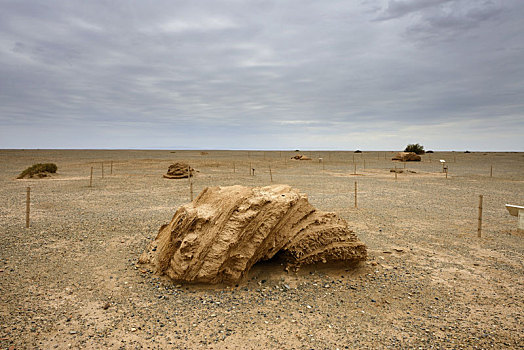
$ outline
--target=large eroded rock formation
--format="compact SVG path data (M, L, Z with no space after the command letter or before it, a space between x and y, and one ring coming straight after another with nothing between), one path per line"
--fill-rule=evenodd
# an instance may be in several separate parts
M341 261L355 262L365 260L367 255L366 247L348 227L347 223L335 214L318 211L308 201L306 196L286 185L274 185L260 188L251 188L240 186L206 188L194 201L182 206L177 210L169 224L162 226L156 238L141 256L138 262L152 265L157 273L166 275L175 280L192 282L218 283L223 282L230 283L240 280L256 262L269 259L279 254L291 265Z

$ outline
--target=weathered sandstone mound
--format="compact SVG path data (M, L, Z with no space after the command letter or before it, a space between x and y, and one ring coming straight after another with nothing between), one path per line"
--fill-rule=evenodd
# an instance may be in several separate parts
M413 152L399 152L391 159L393 160L397 160L405 162L408 161L421 161L421 156L420 156Z
M296 160L311 160L313 159L304 155L296 155L291 158L291 159Z
M185 163L178 162L169 166L167 174L162 175L164 178L173 179L187 178L190 176L194 176L194 174L195 170Z
M52 174L55 174L58 168L57 168L56 164L52 163L39 163L27 168L18 175L17 179L40 178L48 177Z
M308 201L306 196L286 185L274 185L260 188L250 188L242 186L218 187L208 187L192 202L182 206L177 210L169 224L162 226L156 238L140 257L139 263L152 265L157 273L166 275L174 280L192 282L219 283L223 282L230 283L240 280L256 262L270 259L278 254L292 266L322 262L348 261L357 262L366 259L367 254L366 247L348 227L347 223L335 214L318 211Z

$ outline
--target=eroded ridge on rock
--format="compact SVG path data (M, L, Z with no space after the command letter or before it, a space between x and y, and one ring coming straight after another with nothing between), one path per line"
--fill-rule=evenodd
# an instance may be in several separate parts
M194 201L182 206L177 210L169 224L162 226L156 238L141 256L138 262L152 265L157 273L166 275L175 280L191 282L220 283L230 283L240 280L256 262L269 259L279 254L292 265L339 261L358 262L366 259L367 255L366 247L348 227L347 223L335 214L318 211L308 201L306 196L286 185L274 185L260 188L250 188L242 186L218 187L205 188Z

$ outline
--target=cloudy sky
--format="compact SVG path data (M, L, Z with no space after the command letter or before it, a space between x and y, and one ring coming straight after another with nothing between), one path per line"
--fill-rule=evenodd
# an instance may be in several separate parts
M194 149L330 149L396 150L415 142L435 150L524 150L524 0L489 0L233 1L145 1L0 0L0 148L145 148Z

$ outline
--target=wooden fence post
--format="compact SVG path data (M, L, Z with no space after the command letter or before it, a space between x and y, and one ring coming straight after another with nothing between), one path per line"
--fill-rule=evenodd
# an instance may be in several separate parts
M272 173L271 166L269 166L270 180L270 182L273 182Z
M93 169L93 167L91 167L90 172L90 176L89 187L92 187Z
M101 177L104 178L104 164L102 161L101 166Z
M113 173L113 161L111 161L110 170L110 175L114 174Z
M26 190L26 228L29 228L30 226L30 187L27 187Z
M490 169L490 177L492 177L493 171L493 167L491 164Z
M477 234L479 238L481 237L482 223L482 209L483 199L483 195L479 195L479 199L478 216L478 223Z
M356 209L357 207L357 181L355 181L354 186L354 205Z
M190 194L190 201L193 201L193 185L191 177L191 168L192 167L188 166L188 179Z

